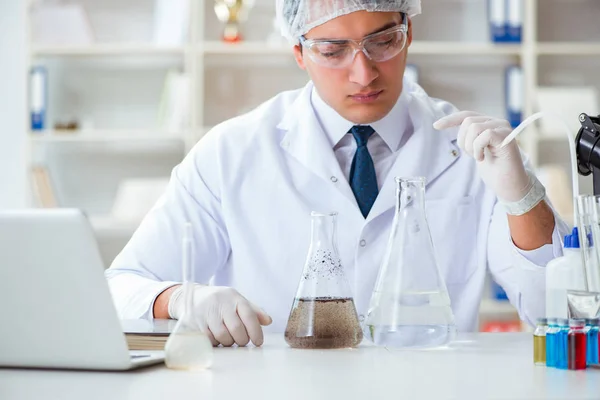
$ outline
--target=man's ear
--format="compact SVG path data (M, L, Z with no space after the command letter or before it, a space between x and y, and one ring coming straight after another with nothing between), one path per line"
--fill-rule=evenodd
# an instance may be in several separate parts
M407 47L411 45L412 41L412 21L410 17L408 15L407 18L408 22L407 41Z
M296 45L295 45L293 49L294 53L295 61L296 59L297 64L301 69L306 70L306 67L304 63L302 49L300 44Z

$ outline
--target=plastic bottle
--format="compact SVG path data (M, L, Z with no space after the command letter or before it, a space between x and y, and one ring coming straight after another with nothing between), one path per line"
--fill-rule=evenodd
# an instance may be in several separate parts
M571 235L566 235L564 239L564 256L556 258L547 264L546 271L546 316L549 318L568 318L567 290L586 290L585 278L581 256L578 228L574 227Z

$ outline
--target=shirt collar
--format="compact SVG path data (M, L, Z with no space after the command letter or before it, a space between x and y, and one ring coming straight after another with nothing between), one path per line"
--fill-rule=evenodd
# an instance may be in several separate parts
M411 124L409 120L408 105L408 95L404 89L398 100L390 112L382 119L369 124L384 141L392 152L398 150L403 136ZM311 103L319 122L331 144L333 149L355 124L347 120L337 113L334 109L324 102L317 92L316 88L313 86L311 94Z

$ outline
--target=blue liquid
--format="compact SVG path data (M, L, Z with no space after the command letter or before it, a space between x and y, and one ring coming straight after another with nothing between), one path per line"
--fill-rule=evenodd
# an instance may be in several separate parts
M380 326L368 325L365 333L373 343L379 346L383 346L401 348L413 348L436 347L446 345L456 337L456 329L454 325L410 325Z
M568 334L569 328L565 326L560 326L560 331L556 334L555 349L555 366L560 369L568 369Z
M555 352L555 347L556 333L549 331L548 331L546 335L546 366L549 367L554 367L556 366L555 357L556 359Z
M597 326L589 330L587 334L587 365L594 364L599 364L599 350L598 335L599 331Z

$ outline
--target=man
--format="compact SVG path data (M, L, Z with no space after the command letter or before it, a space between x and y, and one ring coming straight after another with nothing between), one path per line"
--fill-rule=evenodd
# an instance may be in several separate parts
M506 121L469 112L458 112L451 104L430 98L419 86L402 79L412 38L411 16L420 12L419 0L277 0L277 11L284 35L295 43L294 52L297 63L312 79L304 89L282 93L247 114L222 123L206 135L174 171L166 193L148 215L106 274L119 312L123 318L179 318L182 313L181 239L186 221L192 222L196 252L193 261L195 275L194 310L214 345L263 343L263 328L283 332L308 250L311 211L338 212L338 247L359 316L364 317L387 242L394 213L395 176L424 176L427 181L427 212L443 278L448 289L459 331L475 330L487 268L504 288L523 319L529 322L544 314L545 264L561 253L560 236L568 231L544 199L545 189L524 165L515 142L501 149L500 143L512 131Z

